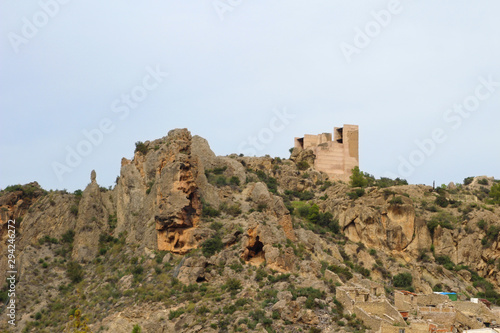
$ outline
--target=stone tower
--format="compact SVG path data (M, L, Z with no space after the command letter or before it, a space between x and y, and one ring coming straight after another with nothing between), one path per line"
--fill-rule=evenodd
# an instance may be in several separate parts
M359 165L358 138L358 125L345 125L342 127L335 127L333 133L333 141L331 133L324 133L316 135L305 134L303 138L295 138L294 143L294 147L298 149L309 149L313 151L316 156L314 163L314 169L325 172L331 180L337 180L348 181L354 167Z

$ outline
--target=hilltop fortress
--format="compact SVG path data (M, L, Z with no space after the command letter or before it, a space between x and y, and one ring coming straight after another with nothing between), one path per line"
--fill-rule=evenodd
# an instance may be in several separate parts
M358 138L358 125L345 125L342 127L335 127L333 133L333 141L331 133L324 133L316 135L305 134L302 138L296 137L294 141L294 148L301 150L311 149L316 157L314 161L314 169L325 172L333 180L339 180L348 181L354 167L359 165Z

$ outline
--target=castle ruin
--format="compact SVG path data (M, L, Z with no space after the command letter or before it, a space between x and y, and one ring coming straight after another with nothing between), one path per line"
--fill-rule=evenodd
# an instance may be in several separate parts
M359 166L358 137L358 125L345 125L342 127L335 127L333 133L333 141L331 133L324 133L316 135L305 134L304 137L298 138L296 137L294 141L294 148L307 150L308 149L312 150L316 157L314 161L314 169L325 172L331 180L336 180L349 181L352 171L355 166Z

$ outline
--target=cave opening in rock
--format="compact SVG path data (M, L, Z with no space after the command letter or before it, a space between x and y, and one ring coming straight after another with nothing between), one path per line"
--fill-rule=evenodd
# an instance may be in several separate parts
M208 281L204 278L206 277L200 276L198 276L196 280L197 283L203 282L207 282Z
M255 258L262 259L263 261L264 257L264 253L263 249L264 245L259 239L259 235L258 237L257 235L254 242L249 242L249 244L245 253L244 260L249 261Z

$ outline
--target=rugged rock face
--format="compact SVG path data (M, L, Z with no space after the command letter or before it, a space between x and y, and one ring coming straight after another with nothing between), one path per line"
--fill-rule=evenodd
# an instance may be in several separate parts
M393 196L384 195L383 191L379 190L374 190L365 198L360 198L353 203L349 203L344 201L340 202L336 199L328 201L324 204L325 209L334 211L347 237L354 242L361 242L367 246L378 249L386 249L400 251L405 249L414 242L419 243L425 243L425 241L430 239L427 229L422 227L422 223L416 221L415 209L411 200L405 196L400 197L402 202L397 204L391 204L390 200Z
M314 155L292 153L293 161L267 157L215 156L205 139L195 136L185 129L171 130L166 137L139 145L132 160L123 159L115 188L109 190L98 186L98 175L93 171L86 189L71 194L61 191L44 191L35 183L10 188L0 192L0 239L5 250L7 237L6 223L10 218L17 221L18 289L24 303L19 308L19 327L29 332L56 332L67 323L67 309L79 307L89 314L93 332L104 326L114 332L130 332L136 324L145 332L213 332L215 328L221 330L263 331L271 327L276 330L303 331L318 327L325 332L333 332L365 329L351 316L357 312L368 323L373 321L369 309L373 304L342 307L335 297L339 287L367 291L384 307L393 297L394 275L408 272L412 278L411 287L418 293L430 293L437 288L458 292L463 299L481 293L495 296L500 287L500 207L485 201L485 195L494 182L493 178L477 177L465 186L459 184L439 189L413 185L366 187L362 195L347 194L356 190L342 182L329 182L326 175L313 169L299 170L295 162L306 161L313 166ZM460 309L462 322L467 323L476 310ZM0 260L0 278L5 279L7 261L4 255ZM0 321L0 330L9 326ZM471 321L469 327L482 326Z
M95 258L98 252L99 244L99 237L107 228L107 220L109 213L104 202L106 200L101 193L100 189L95 179L96 177L94 170L91 176L91 182L83 192L78 209L78 215L75 227L75 244L72 257L76 260L81 262L85 261L89 261ZM108 206L112 206L108 198Z
M158 244L158 249L169 251L176 253L185 253L196 246L200 238L196 238L197 233L195 231L198 225L201 212L201 204L197 186L195 182L196 175L198 171L195 163L190 155L190 136L188 133L176 134L171 142L172 147L175 151L179 151L175 157L169 159L169 164L157 171L159 175L157 180L158 184L156 188L156 207L155 216Z

